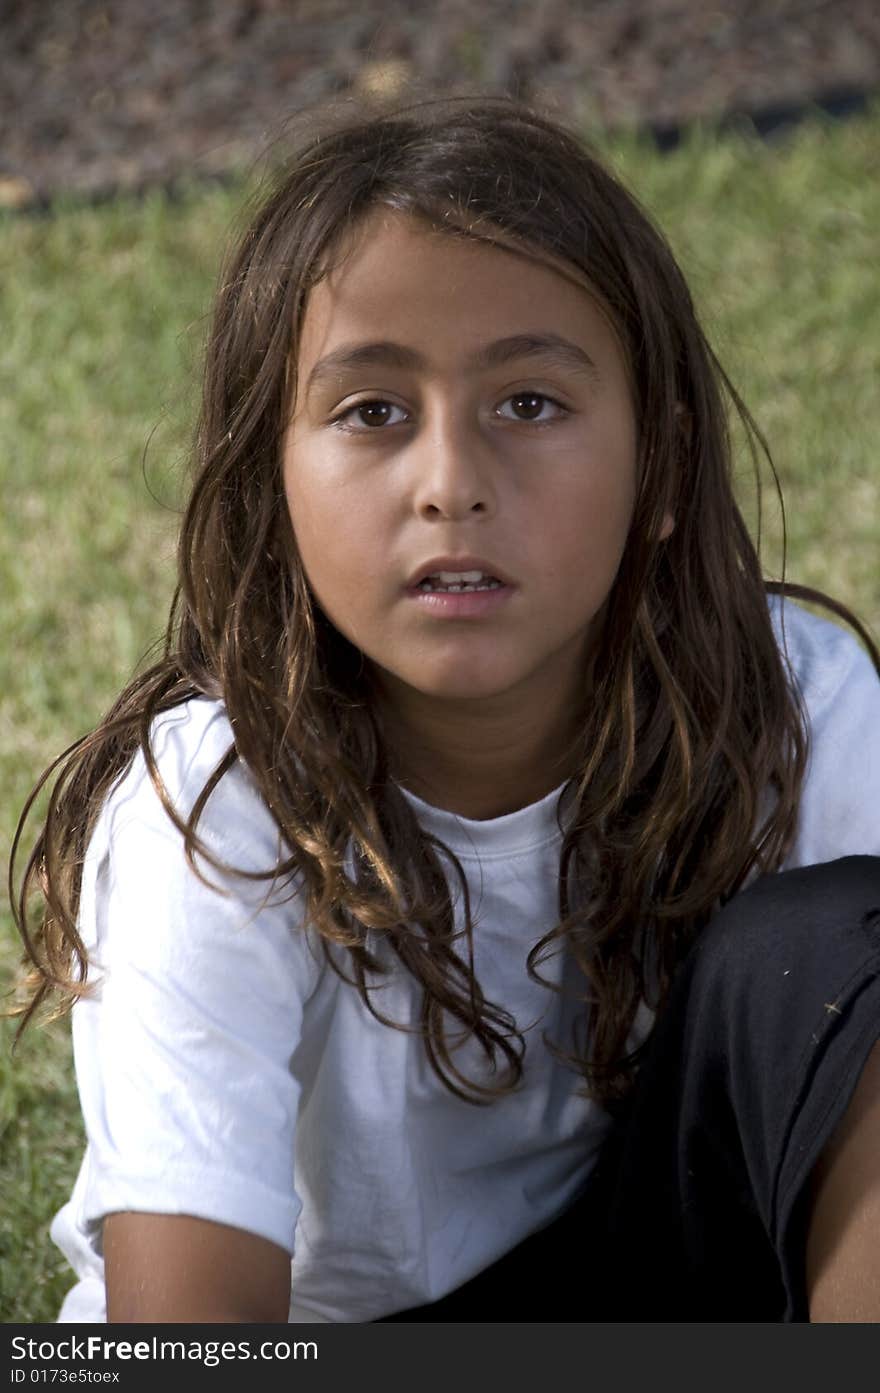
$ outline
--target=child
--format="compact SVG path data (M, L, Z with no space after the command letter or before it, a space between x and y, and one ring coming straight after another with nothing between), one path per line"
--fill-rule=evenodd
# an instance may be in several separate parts
M856 639L768 591L731 490L723 392L756 431L705 342L674 258L639 207L570 132L518 102L489 97L417 103L395 112L342 113L305 141L240 242L222 278L208 350L195 479L180 538L180 586L164 658L133 683L65 764L24 882L18 916L36 971L34 1006L54 987L78 997L72 1027L88 1146L73 1194L51 1229L78 1274L61 1321L278 1321L880 1318L855 1309L852 1289L878 1273L875 1246L878 983L880 683ZM26 929L27 895L42 892L42 926Z

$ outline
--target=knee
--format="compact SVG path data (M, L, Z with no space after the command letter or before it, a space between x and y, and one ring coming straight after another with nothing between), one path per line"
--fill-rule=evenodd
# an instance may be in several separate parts
M874 955L880 957L880 857L856 856L766 875L732 898L704 929L695 948L693 968L698 980L723 984L724 994L764 994L769 980L779 977L780 985L792 976L791 987L807 976L817 981L841 981L850 965L854 971Z

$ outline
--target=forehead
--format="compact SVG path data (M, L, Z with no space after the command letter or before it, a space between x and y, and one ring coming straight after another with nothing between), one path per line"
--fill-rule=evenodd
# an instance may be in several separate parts
M480 227L476 236L436 227L422 219L390 208L375 208L344 241L309 296L299 338L299 365L315 360L344 339L405 337L427 342L444 330L463 338L495 337L497 332L522 332L552 329L567 334L589 332L594 339L610 340L609 351L619 347L617 332L609 311L585 274L562 258L521 246L499 229Z

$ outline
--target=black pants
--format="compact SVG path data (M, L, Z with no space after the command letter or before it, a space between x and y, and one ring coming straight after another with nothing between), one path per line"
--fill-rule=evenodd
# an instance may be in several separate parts
M680 968L670 1000L654 1032L629 1101L603 1149L601 1160L583 1195L564 1215L442 1300L385 1318L394 1321L807 1321L804 1264L811 1171L847 1106L872 1046L880 1037L880 858L853 857L762 878L715 917Z

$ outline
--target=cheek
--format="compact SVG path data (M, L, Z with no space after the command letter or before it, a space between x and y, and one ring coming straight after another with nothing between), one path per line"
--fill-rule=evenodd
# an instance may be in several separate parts
M547 512L542 530L550 543L548 550L551 559L555 550L561 565L564 557L570 565L576 565L579 557L584 578L600 579L609 570L616 571L630 528L636 497L635 461L633 452L613 441L606 450L601 447L587 457L574 461L567 488L560 490L555 499L546 496Z
M318 480L300 465L295 471L289 467L285 470L284 485L289 515L300 560L312 590L325 611L339 628L342 615L356 615L365 592L365 583L377 567L377 559L382 553L377 526L363 506L355 506L347 491L324 479Z
M312 459L308 450L298 446L296 463L288 456L284 471L284 484L289 514L297 542L304 559L309 552L322 553L329 548L334 550L338 531L337 522L346 516L347 510L339 490L326 470L321 470L318 462Z
M315 590L320 591L325 571L332 574L334 567L335 538L332 523L334 511L325 491L315 488L309 479L308 473L299 468L295 471L288 466L285 470L284 485L288 511L298 552L307 577Z

